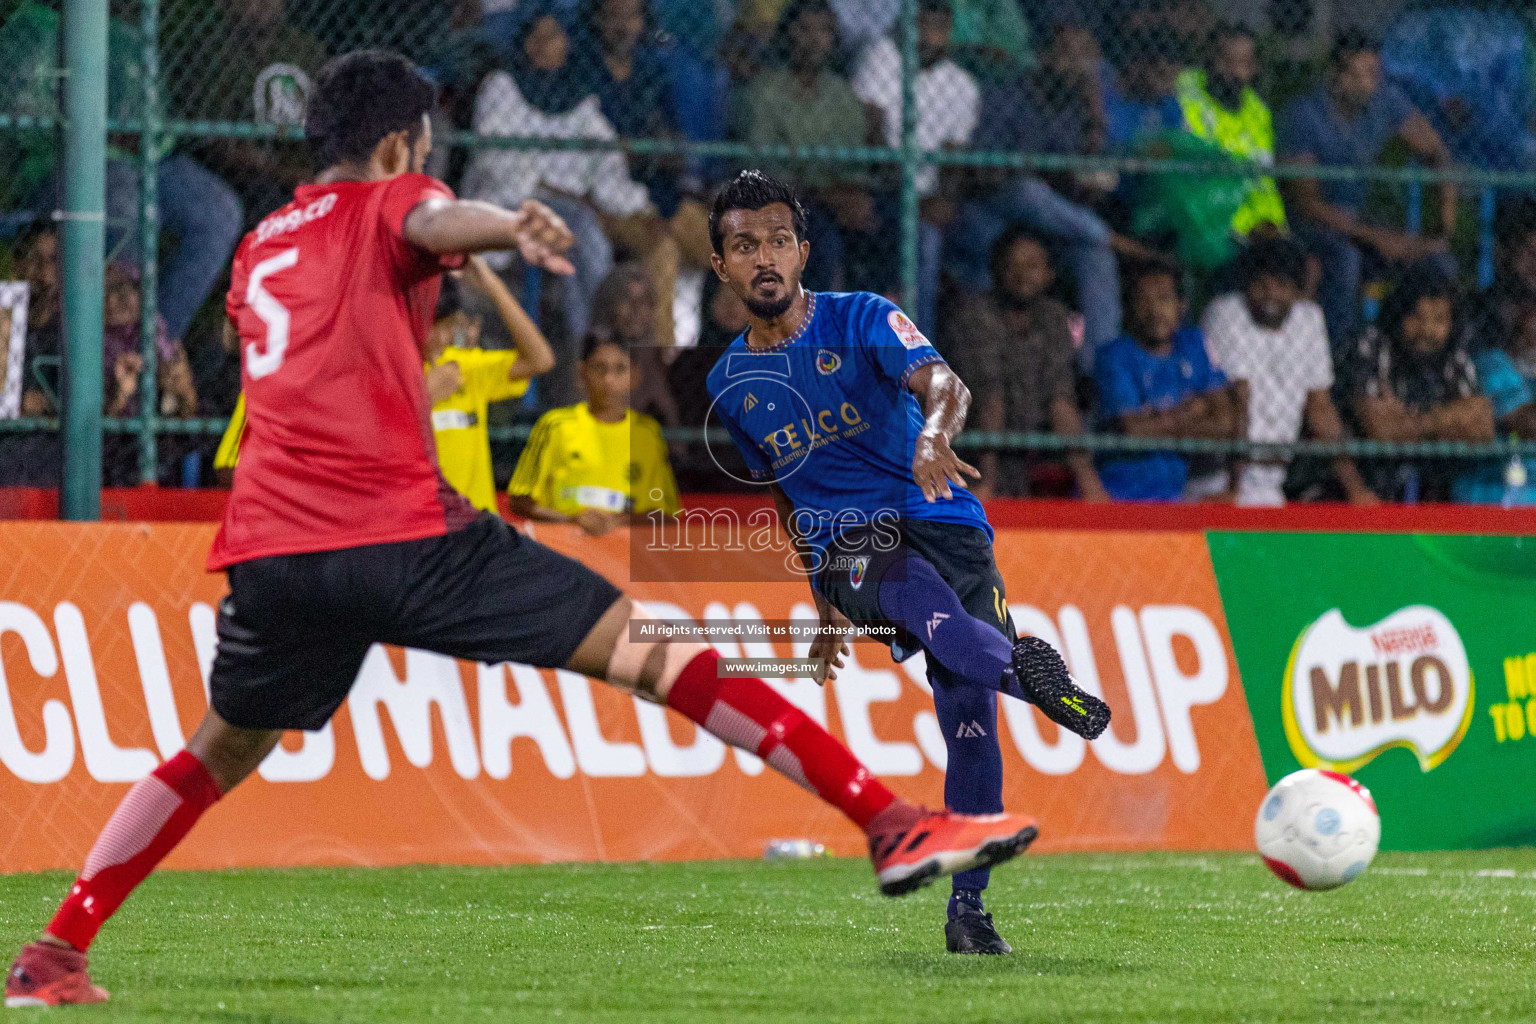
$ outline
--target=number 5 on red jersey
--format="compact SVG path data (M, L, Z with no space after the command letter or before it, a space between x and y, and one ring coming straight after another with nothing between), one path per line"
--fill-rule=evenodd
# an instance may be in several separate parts
M294 247L259 262L251 271L245 297L246 303L266 327L265 345L260 350L254 341L245 346L246 369L252 379L258 379L273 373L281 366L288 343L291 318L289 312L264 286L265 279L271 275L296 265L299 257L299 249Z

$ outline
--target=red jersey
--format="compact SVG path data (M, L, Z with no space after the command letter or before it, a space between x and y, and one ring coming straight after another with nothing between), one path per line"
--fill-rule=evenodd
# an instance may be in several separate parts
M442 269L460 264L463 257L440 257L412 245L403 235L404 219L419 202L432 197L454 198L449 187L426 175L409 174L381 181L300 186L293 201L260 222L236 250L226 307L238 333L248 422L225 518L207 559L210 572L250 559L419 539L456 530L479 513L447 484L438 470L423 368L425 341L436 305Z

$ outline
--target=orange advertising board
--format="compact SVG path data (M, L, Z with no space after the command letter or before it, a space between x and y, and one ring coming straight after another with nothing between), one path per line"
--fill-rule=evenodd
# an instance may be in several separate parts
M256 776L211 811L167 863L182 868L308 864L489 863L757 856L770 837L812 837L839 853L860 853L862 838L834 810L678 717L572 673L460 663L428 652L374 649L340 713L322 733L289 735ZM1039 849L1246 848L1265 779L1203 535L999 531L996 551L1016 623L1062 648L1078 678L1101 689L1116 713L1111 733L1087 745L1024 705L1004 699L1000 725L1007 807L1036 814L1043 826ZM179 749L206 709L206 672L213 658L215 610L225 579L202 571L212 525L4 523L0 525L0 812L0 872L77 867L126 787ZM808 680L778 682L786 696L837 733L869 767L905 796L941 804L944 744L918 659L895 666L883 646L860 644L850 667L825 689ZM538 527L537 538L603 571L664 618L788 619L813 615L806 586L793 583L629 583L629 545L621 532L593 541L565 527ZM726 655L791 657L790 645L716 643Z

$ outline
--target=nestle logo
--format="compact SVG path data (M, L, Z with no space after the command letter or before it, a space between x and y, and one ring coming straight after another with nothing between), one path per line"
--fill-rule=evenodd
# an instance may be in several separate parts
M1425 605L1409 605L1370 625L1351 626L1337 607L1327 612L1302 631L1288 664L1282 699L1283 724L1291 750L1302 765L1352 772L1391 747L1406 747L1415 754L1422 771L1431 771L1454 751L1471 723L1474 680L1465 647L1454 625L1438 609Z
M1369 635L1374 652L1381 656L1394 656L1414 654L1438 649L1440 645L1433 624L1426 623L1410 627L1376 630Z

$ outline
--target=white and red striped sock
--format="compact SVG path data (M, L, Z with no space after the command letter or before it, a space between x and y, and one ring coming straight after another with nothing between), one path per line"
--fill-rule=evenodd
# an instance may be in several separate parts
M681 671L668 693L667 704L725 742L756 754L782 774L832 804L863 829L898 798L874 777L844 746L809 717L761 680L748 677L718 678L719 653L709 649L695 656Z
M135 888L177 844L221 794L212 776L195 756L183 750L133 786L109 820L86 859L85 867L47 928L47 933L84 952L104 923Z

